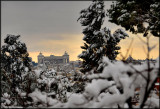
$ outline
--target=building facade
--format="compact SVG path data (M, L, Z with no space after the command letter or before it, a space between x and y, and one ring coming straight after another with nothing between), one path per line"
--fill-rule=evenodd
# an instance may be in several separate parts
M64 55L60 56L56 56L52 55L49 56L45 56L40 52L38 56L38 65L42 64L51 65L64 64L69 63L69 56L67 52L65 51Z

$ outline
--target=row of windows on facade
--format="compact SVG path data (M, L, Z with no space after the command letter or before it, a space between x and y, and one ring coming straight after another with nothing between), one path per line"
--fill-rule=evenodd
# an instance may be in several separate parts
M69 63L69 56L67 52L65 51L64 55L60 56L56 56L52 55L48 56L45 56L40 52L38 56L38 64L44 64L42 63L49 64L62 64Z

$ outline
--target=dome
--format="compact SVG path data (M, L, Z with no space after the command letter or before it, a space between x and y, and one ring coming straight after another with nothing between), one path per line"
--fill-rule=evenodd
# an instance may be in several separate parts
M65 51L64 55L68 55L69 54Z
M133 61L134 60L130 54L129 57L128 56L127 61Z

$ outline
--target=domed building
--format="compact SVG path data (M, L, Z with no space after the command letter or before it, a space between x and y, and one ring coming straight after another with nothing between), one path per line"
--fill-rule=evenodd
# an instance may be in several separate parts
M48 56L45 56L40 52L37 58L38 58L38 65L42 64L51 65L55 65L60 64L58 65L63 64L69 63L69 56L67 52L65 50L65 53L61 56L56 56L52 55Z
M130 54L129 57L125 60L128 62L133 62L134 60Z

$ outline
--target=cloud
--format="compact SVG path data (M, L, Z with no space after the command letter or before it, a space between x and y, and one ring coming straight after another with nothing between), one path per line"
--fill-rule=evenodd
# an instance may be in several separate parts
M45 55L49 55L52 53L55 55L62 55L66 50L70 54L70 58L71 60L75 60L77 59L77 55L81 53L82 49L79 47L83 45L83 39L82 41L83 36L82 31L85 27L81 26L79 22L77 22L77 18L78 18L80 14L79 13L82 9L86 8L93 2L89 1L13 1L2 1L2 11L1 15L2 23L1 27L2 31L1 38L2 45L4 44L3 41L7 34L13 34L15 35L20 34L21 36L20 40L25 43L26 43L27 47L31 57L32 56L34 61L37 61L37 56L40 51L44 52ZM130 37L123 40L120 43L122 53L125 54L126 50L127 49L132 38L134 38L134 42L132 48L134 48L132 54L134 58L145 58L145 56L144 52L142 48L142 42L134 35L128 32L129 33ZM108 18L106 17L104 23L102 27L107 27L111 29L113 33L116 29L123 28L112 23L108 22ZM151 56L155 57L160 55L159 54L159 48L158 46L151 52ZM149 44L153 45L159 43L157 38L152 37ZM109 8L112 1L105 1L105 10ZM144 40L146 39L142 37Z
M34 42L33 46L29 46L28 50L30 54L34 59L34 61L36 61L37 63L37 61L36 57L37 53L41 51L41 52L46 54L47 55L51 54L51 53L55 55L63 55L65 50L66 51L68 52L70 56L70 60L75 60L79 59L77 57L81 52L82 51L80 47L81 45L82 47L83 43L82 39L83 35L81 34L61 34L61 36L63 40L52 40L48 39L42 40L35 44Z

